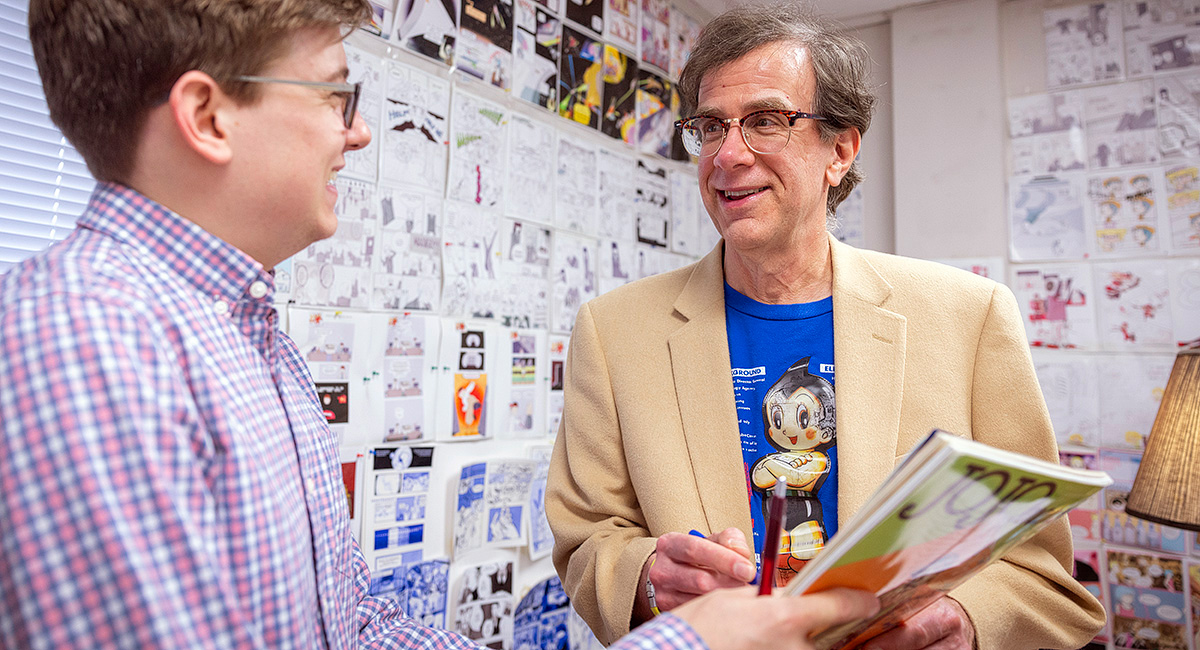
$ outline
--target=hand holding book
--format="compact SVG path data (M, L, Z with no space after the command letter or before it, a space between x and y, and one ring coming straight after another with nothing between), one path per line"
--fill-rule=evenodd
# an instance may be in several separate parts
M1112 482L1103 472L1074 469L968 440L936 430L918 446L828 544L786 587L789 595L811 594L839 586L861 589L878 594L882 608L876 616L832 628L813 637L818 650L852 648L893 629L912 617L1104 486Z

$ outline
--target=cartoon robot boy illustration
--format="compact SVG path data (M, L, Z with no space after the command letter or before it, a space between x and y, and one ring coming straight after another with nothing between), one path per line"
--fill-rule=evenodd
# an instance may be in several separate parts
M830 472L830 458L827 452L835 445L835 421L834 390L829 381L808 371L809 357L805 357L791 366L768 390L763 400L762 413L766 438L779 452L766 455L756 462L750 472L754 489L763 496L763 521L767 519L768 495L779 477L787 482L787 514L778 559L778 582L783 585L808 561L822 549L827 538L817 493Z

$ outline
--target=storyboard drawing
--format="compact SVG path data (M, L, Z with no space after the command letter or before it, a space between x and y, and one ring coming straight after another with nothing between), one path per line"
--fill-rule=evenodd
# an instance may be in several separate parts
M380 57L368 54L359 48L346 44L345 51L349 73L347 79L348 83L362 82L363 88L358 107L358 111L373 135L379 133L384 89L384 63ZM370 182L377 181L381 145L373 140L365 148L345 152L345 166L339 173L355 177Z
M463 0L455 64L463 73L490 85L507 90L512 86L513 58L512 54L514 33L512 0Z
M442 239L441 235L442 199L412 191L379 187L376 194L379 201L379 249L372 258L373 280L371 309L438 312L441 303Z
M434 559L406 566L404 589L399 598L406 616L423 626L445 629L447 623L446 618L448 595L449 562L444 559Z
M1142 261L1125 262L1096 265L1095 269L1098 292L1097 308L1101 343L1106 350L1135 350L1150 347L1168 348L1174 344L1170 309L1171 304L1165 266L1158 262Z
M1058 88L1087 83L1122 79L1124 58L1122 15L1122 3L1114 1L1093 3L1045 10L1043 16L1046 48L1047 88Z
M1084 178L1079 174L1051 176L1019 177L1010 178L1009 189L1010 248L1013 261L1023 261L1065 259L1080 259L1087 251L1084 228Z
M657 154L664 157L670 157L674 132L674 114L671 107L672 84L663 77L644 69L639 71L636 99L638 147L641 152Z
M591 144L560 134L558 138L556 185L556 225L561 228L585 234L594 234L597 229L596 219L597 177L597 148Z
M1160 199L1165 193L1157 185L1163 180L1157 169L1122 169L1093 175L1088 178L1088 194L1094 250L1099 257L1158 254L1163 250L1162 239L1163 230L1160 225Z
M513 329L507 344L511 353L510 389L507 402L507 432L515 437L532 438L542 438L544 431L544 393L547 376L544 358L545 332L541 330L523 329ZM531 519L535 512L530 511Z
M638 0L605 0L605 16L603 37L610 43L631 52L636 52L638 47L640 33Z
M603 44L594 38L565 25L562 30L562 55L560 61L558 95L558 115L595 129L599 129L602 105Z
M1084 90L1084 118L1087 137L1089 168L1095 169L1156 163L1160 158L1156 141L1157 126L1152 81L1146 80L1141 82L1108 86Z
M447 198L474 204L486 208L499 209L503 194L508 116L506 110L499 105L463 92L455 92L453 99L451 126L451 149L449 179Z
M556 436L559 430L563 408L563 391L565 383L565 366L570 337L565 335L558 335L551 333L548 338L548 357L550 365L550 382L547 403L547 435Z
M1101 448L1142 450L1156 416L1174 359L1173 355L1142 354L1137 356L1119 355L1102 357L1098 362L1100 387L1100 444Z
M1060 445L1079 445L1095 448L1099 443L1099 390L1095 360L1089 357L1054 355L1039 351L1038 355L1034 357L1036 374L1048 408L1056 437Z
M641 0L641 61L645 63L656 67L665 73L670 70L670 18L671 12L668 0Z
M510 327L533 328L549 328L549 281L550 253L552 246L552 230L548 227L530 222L505 218L502 223L503 245L501 267L504 287L497 315L503 325Z
M603 34L605 29L604 18L605 14L604 9L605 0L565 0L565 17L577 25L589 30L597 35Z
M1097 335L1095 298L1092 292L1092 280L1091 267L1084 264L1059 264L1016 268L1013 290L1024 321L1028 339L1032 347L1096 349Z
M443 258L444 275L442 301L442 314L449 316L480 318L493 318L501 301L502 286L499 280L498 268L499 220L498 215L489 213L469 204L447 200Z
M1126 76L1130 78L1200 65L1200 58L1196 54L1200 40L1200 27L1197 22L1200 5L1187 0L1126 1L1124 19L1124 37L1126 68Z
M639 158L635 174L635 211L637 223L637 241L657 247L667 247L670 241L669 236L671 215L670 192L665 166L655 164Z
M303 357L313 381L319 403L331 430L339 444L350 445L360 441L347 439L349 434L356 434L358 428L363 426L361 402L357 401L358 393L349 381L351 376L360 376L364 371L364 358L362 354L356 355L362 338L356 318L339 311L306 309L293 306L289 308L289 334Z
M636 238L635 195L634 178L637 160L632 156L602 148L598 152L597 162L598 204L599 209L598 234L602 237L612 238L633 242Z
M383 371L384 442L421 440L432 438L432 421L428 407L432 381L425 371L435 365L436 351L429 338L436 333L433 318L406 314L386 316L386 343L383 360Z
M698 257L706 252L700 249L699 234L699 218L701 199L698 190L698 182L696 176L689 172L673 169L669 171L670 191L670 203L672 219L670 228L671 236L671 250L677 253Z
M553 252L552 280L553 296L551 307L551 330L558 332L570 332L573 327L578 309L584 303L597 295L597 284L595 267L597 242L593 239L574 235L566 232L558 232Z
M1192 158L1200 157L1200 76L1189 73L1154 78L1156 104L1158 112L1158 138L1160 153L1167 158L1187 157Z
M611 45L605 45L603 59L603 93L605 105L600 126L602 132L613 138L621 140L630 145L636 145L636 83L638 76L638 66L634 57L628 55Z
M1200 166L1190 162L1166 167L1163 171L1167 196L1167 217L1170 228L1170 249L1175 252L1200 251Z
M1083 107L1078 93L1055 93L1046 95L1037 95L1010 99L1008 104L1012 159L1014 174L1043 174L1084 169L1088 159L1084 146L1083 127Z
M553 538L545 510L545 496L548 477L550 454L549 446L530 451L536 464L531 484L529 513L530 529L529 552L531 559L537 559L549 555L553 546Z
M605 293L638 278L634 245L630 240L602 239L599 243L598 255L599 277L599 294Z
M337 179L338 197L335 209L339 222L335 235L312 244L293 258L294 287L293 299L300 304L363 309L369 306L372 277L370 273L376 238L378 206L375 202L374 185L346 179Z
M492 405L496 398L496 390L489 390L489 369L495 357L497 340L491 327L481 324L473 325L445 322L443 330L445 338L440 353L442 360L443 371L453 368L454 374L445 378L443 385L447 391L444 395L446 401L438 407L444 414L448 411L452 416L448 429L440 429L439 433L449 432L450 436L448 440L457 442L483 439L493 436L495 427L492 422Z
M445 181L445 169L447 157L447 119L450 103L450 87L447 81L394 61L389 65L388 88L384 103L384 130L381 137L383 147L380 179L384 182L417 187L423 189L444 187Z
M684 66L690 57L692 48L699 36L702 25L693 17L682 11L671 11L670 16L670 66L669 75L678 80Z
M483 495L487 472L487 463L479 463L462 467L458 485L454 524L453 553L455 559L482 547L485 522Z
M526 545L528 537L525 527L527 507L536 463L532 460L489 461L485 491L485 510L487 517L487 525L485 545L489 547L513 547Z
M1200 346L1200 259L1174 259L1168 262L1169 291L1172 303L1171 309L1174 321L1175 344L1178 349Z
M634 246L637 257L636 265L639 279L648 277L673 270L679 267L684 260L691 260L674 254L662 248L639 243Z
M448 64L453 63L456 37L459 31L459 20L461 0L399 0L396 7L394 25L397 40L407 49L432 59Z
M504 186L505 198L505 214L550 225L554 224L555 200L556 152L555 147L557 141L554 128L544 122L527 117L518 113L513 113L509 124L507 182Z
M514 35L513 57L514 61L513 94L526 101L550 110L556 110L558 65L561 34L560 20L535 4L533 0L516 0L517 26Z
M397 591L402 588L406 565L412 565L424 559L424 545L429 507L430 476L435 449L431 447L397 446L379 446L367 449L364 455L367 467L364 481L367 492L362 519L363 554L371 571L371 589L373 595L386 595L386 591Z
M454 631L478 645L499 650L505 647L505 637L511 633L513 622L513 562L491 562L466 569L456 601Z

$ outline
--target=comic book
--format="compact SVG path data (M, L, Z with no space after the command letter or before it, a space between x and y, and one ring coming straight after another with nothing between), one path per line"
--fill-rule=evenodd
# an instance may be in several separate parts
M898 466L857 514L846 523L828 545L790 581L784 592L793 596L841 586L872 591L880 598L881 608L877 616L828 629L812 639L819 650L849 650L896 626L930 604L1112 481L1105 472L1070 468L935 430Z

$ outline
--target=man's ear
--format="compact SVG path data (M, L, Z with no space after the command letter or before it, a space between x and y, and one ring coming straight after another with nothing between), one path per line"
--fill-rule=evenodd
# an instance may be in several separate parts
M229 110L235 107L233 99L224 93L217 82L206 73L193 70L185 73L177 79L170 92L168 101L172 117L181 138L193 151L213 164L224 165L232 159L232 149L227 128L230 119Z
M830 186L837 186L848 171L855 160L861 144L861 135L857 128L850 127L845 129L836 136L834 142L834 157L826 171L826 180Z

